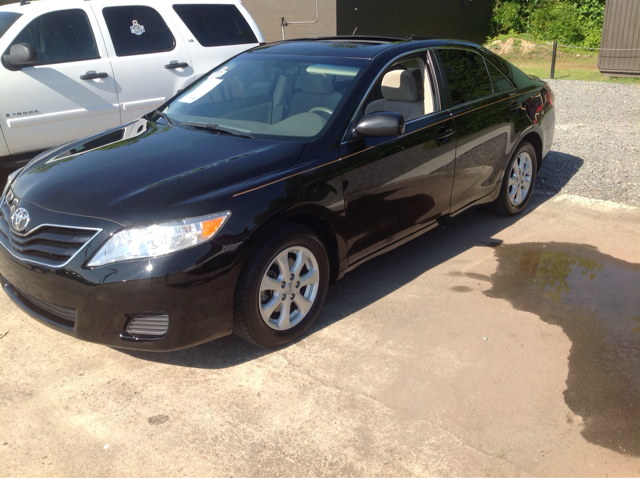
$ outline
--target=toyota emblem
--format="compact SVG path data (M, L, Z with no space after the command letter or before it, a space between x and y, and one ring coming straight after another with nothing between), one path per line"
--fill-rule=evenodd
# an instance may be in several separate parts
M24 208L20 207L13 212L11 216L11 223L15 231L19 232L23 231L26 227L30 219L28 211Z

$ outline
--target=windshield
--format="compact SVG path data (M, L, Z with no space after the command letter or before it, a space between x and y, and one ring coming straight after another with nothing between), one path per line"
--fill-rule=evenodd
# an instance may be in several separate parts
M11 12L0 12L0 39L6 32L21 15L22 14Z
M365 64L364 60L296 55L247 54L232 59L203 78L183 93L163 111L174 123L187 123L191 126L200 125L211 130L220 129L251 137L277 137L281 139L307 139L317 136L327 128L353 87Z

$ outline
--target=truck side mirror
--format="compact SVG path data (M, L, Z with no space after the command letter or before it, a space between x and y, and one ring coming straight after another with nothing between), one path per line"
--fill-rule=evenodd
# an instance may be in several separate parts
M37 60L37 53L32 45L28 43L19 43L11 46L8 55L3 55L3 60L10 66L20 69L24 67L33 65Z

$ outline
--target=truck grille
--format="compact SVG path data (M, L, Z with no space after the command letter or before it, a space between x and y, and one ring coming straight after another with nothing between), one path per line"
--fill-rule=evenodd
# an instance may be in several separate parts
M5 213L0 223L0 239L3 245L18 258L38 263L52 267L63 267L101 230L77 228L67 226L49 225L39 226L25 235L18 235L11 228L8 222L8 218Z

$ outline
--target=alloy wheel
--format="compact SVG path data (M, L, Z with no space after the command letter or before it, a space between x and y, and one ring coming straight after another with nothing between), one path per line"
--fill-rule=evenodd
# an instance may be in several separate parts
M264 322L271 328L278 331L284 331L294 327L303 320L314 304L320 283L320 275L317 260L311 251L303 247L289 247L276 255L271 261L264 273L261 281L258 302L259 311Z
M528 152L521 152L513 163L509 176L508 189L509 202L514 206L519 206L524 202L528 195L531 188L532 174L532 159Z

